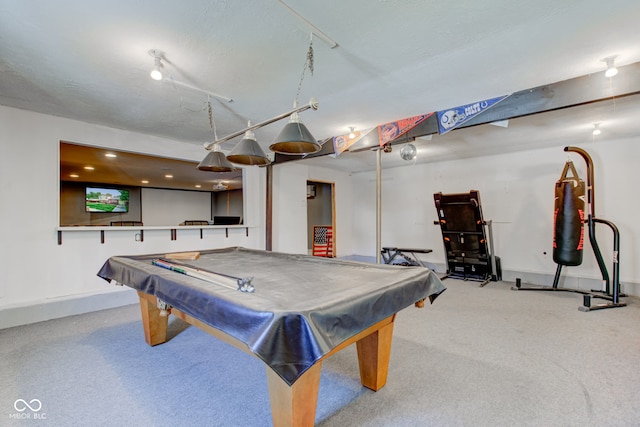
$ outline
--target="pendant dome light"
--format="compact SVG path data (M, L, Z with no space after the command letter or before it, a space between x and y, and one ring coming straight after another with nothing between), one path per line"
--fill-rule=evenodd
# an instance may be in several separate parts
M225 159L236 164L261 166L270 164L270 161L256 141L255 135L252 131L285 118L295 116L300 112L310 109L317 110L319 106L318 100L312 97L308 104L294 109L276 116L254 125L249 124L247 128L233 133L226 136L204 144L205 150L214 150L211 154L210 152L200 164L206 167L207 162L212 161L212 153L219 150L219 145L224 142L244 134L244 137ZM306 130L306 139L317 145L317 149L313 146L313 150L308 152L316 152L322 147L313 141L313 138L298 118L298 124ZM290 152L286 152L286 154L303 154L307 152L297 149L296 153ZM199 169L217 171L210 169L202 169L199 165ZM212 127L213 125L213 116L211 115ZM306 145L303 149L309 149ZM295 134L295 130L291 133Z
M298 113L296 112L290 115L289 123L287 123L276 138L273 144L269 147L271 151L282 154L289 155L293 154L295 155L317 153L322 147L316 141L307 128L301 121ZM298 106L294 104L294 108Z
M302 155L314 153L320 151L322 147L315 139L300 119L298 112L294 111L291 115L289 121L281 131L269 148L276 153L288 155ZM313 35L311 32L309 45L298 87L294 103L294 110L298 108L298 97L302 88L304 77L308 69L313 76L314 64Z
M230 172L238 169L230 163L227 159L224 154L220 149L218 144L216 144L211 152L209 152L205 158L198 164L197 168L202 171L219 172Z
M270 164L270 161L258 143L254 133L252 130L247 130L244 135L243 139L235 146L226 158L230 162L243 165L250 165L265 166ZM247 126L251 127L250 121Z
M277 153L291 155L304 155L318 152L323 148L312 135L300 119L299 113L308 109L317 110L319 105L317 99L312 98L306 106L298 107L298 99L307 68L313 75L313 50L312 43L313 35L312 33L310 43L294 103L294 109L252 126L250 122L247 128L219 139L216 134L214 118L210 99L207 103L210 125L214 137L213 141L204 143L204 148L210 151L202 161L197 166L199 170L215 172L226 172L238 170L232 163L239 165L253 165L262 166L269 165L271 162L257 142L253 130L282 119L289 117L289 123L284 127L270 147L271 150ZM163 53L155 50L147 51L154 59L154 68L152 72L152 79L165 79L161 76ZM227 157L220 149L221 143L244 134L243 138L231 151ZM209 97L214 96L232 103L233 99L197 88L191 85L178 82L169 76L170 82L206 93Z

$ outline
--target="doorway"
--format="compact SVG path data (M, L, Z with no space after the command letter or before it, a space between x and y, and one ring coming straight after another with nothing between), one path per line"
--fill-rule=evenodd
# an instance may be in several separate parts
M335 218L335 183L329 182L307 181L307 231L308 253L320 256L335 257L336 251ZM314 226L320 233L320 238L316 239L314 235ZM321 246L326 245L325 249Z

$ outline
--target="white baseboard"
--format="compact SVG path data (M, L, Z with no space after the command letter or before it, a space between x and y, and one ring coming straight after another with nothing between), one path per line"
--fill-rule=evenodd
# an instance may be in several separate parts
M96 311L118 307L131 304L137 304L139 300L136 292L132 289L127 288L126 290L115 292L108 292L60 298L24 305L8 307L0 309L0 329L35 323L49 320Z

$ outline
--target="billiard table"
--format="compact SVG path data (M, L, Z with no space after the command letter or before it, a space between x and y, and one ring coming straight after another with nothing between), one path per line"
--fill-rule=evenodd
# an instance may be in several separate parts
M97 275L113 283L129 286L138 292L146 343L152 346L166 342L169 313L258 358L265 363L274 425L310 426L314 423L322 360L356 342L361 381L366 388L376 391L386 384L394 321L397 312L413 304L420 306L425 299L432 301L446 289L434 272L426 268L369 264L342 260L232 247L198 252L199 258L187 261L171 259L171 254L157 254L109 257Z

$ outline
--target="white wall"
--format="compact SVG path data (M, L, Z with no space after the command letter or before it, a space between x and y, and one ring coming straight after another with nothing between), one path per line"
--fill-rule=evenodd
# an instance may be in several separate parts
M310 166L294 162L289 162L273 166L273 250L282 252L303 254L307 253L307 213L306 180L335 183L335 198L336 210L335 237L336 257L350 256L353 252L351 229L352 229L352 180L350 174L320 167Z
M211 211L211 193L207 192L154 189L142 188L142 193L141 197L142 203L142 220L145 225L150 226L177 225L186 220L198 219L209 220L212 218Z
M207 230L202 240L198 230L178 230L178 240L170 241L170 230L151 230L145 232L143 242L136 241L134 233L126 230L105 232L106 241L101 245L98 231L76 232L64 232L62 245L58 245L57 232L59 218L58 149L60 140L196 161L200 160L205 154L201 146L40 114L0 106L0 214L0 328L119 305L126 301L135 301L132 291L115 288L95 275L108 256L115 255L194 250L238 245L258 249L264 249L265 173L254 166L245 170L246 212L246 224L250 227L248 238L244 229L230 229L228 239L224 230Z
M336 257L342 257L353 255L352 233L352 227L353 213L352 209L353 197L352 179L351 174L332 170L320 167L309 167L308 172L308 179L313 181L330 182L335 183L335 192L334 196L336 208L336 220L334 234L334 244L336 248Z
M293 162L273 166L273 188L272 201L273 205L272 220L273 233L272 250L279 252L303 254L307 254L307 225L306 220L307 216L306 203L306 185L308 170L306 166Z
M382 212L382 246L432 248L433 253L423 257L427 261L444 265L445 257L440 228L432 223L437 220L433 197L434 192L459 193L475 189L480 191L484 219L493 221L495 250L502 262L502 269L521 276L554 275L556 266L552 259L554 185L561 173L568 154L561 148L556 148L436 163L410 165L397 168L383 169ZM597 217L611 221L617 225L621 233L620 266L620 279L624 292L639 296L640 266L637 262L639 255L640 228L637 217L640 207L636 189L640 174L637 161L640 157L640 144L633 140L610 140L596 143L590 142L581 146L593 157L595 177L595 212ZM375 172L354 174L353 229L353 253L375 258ZM586 242L583 265L576 267L564 267L563 276L599 280L601 276L590 245ZM612 232L604 226L597 226L598 242L612 276ZM585 163L576 153L570 155L581 177L586 180Z

